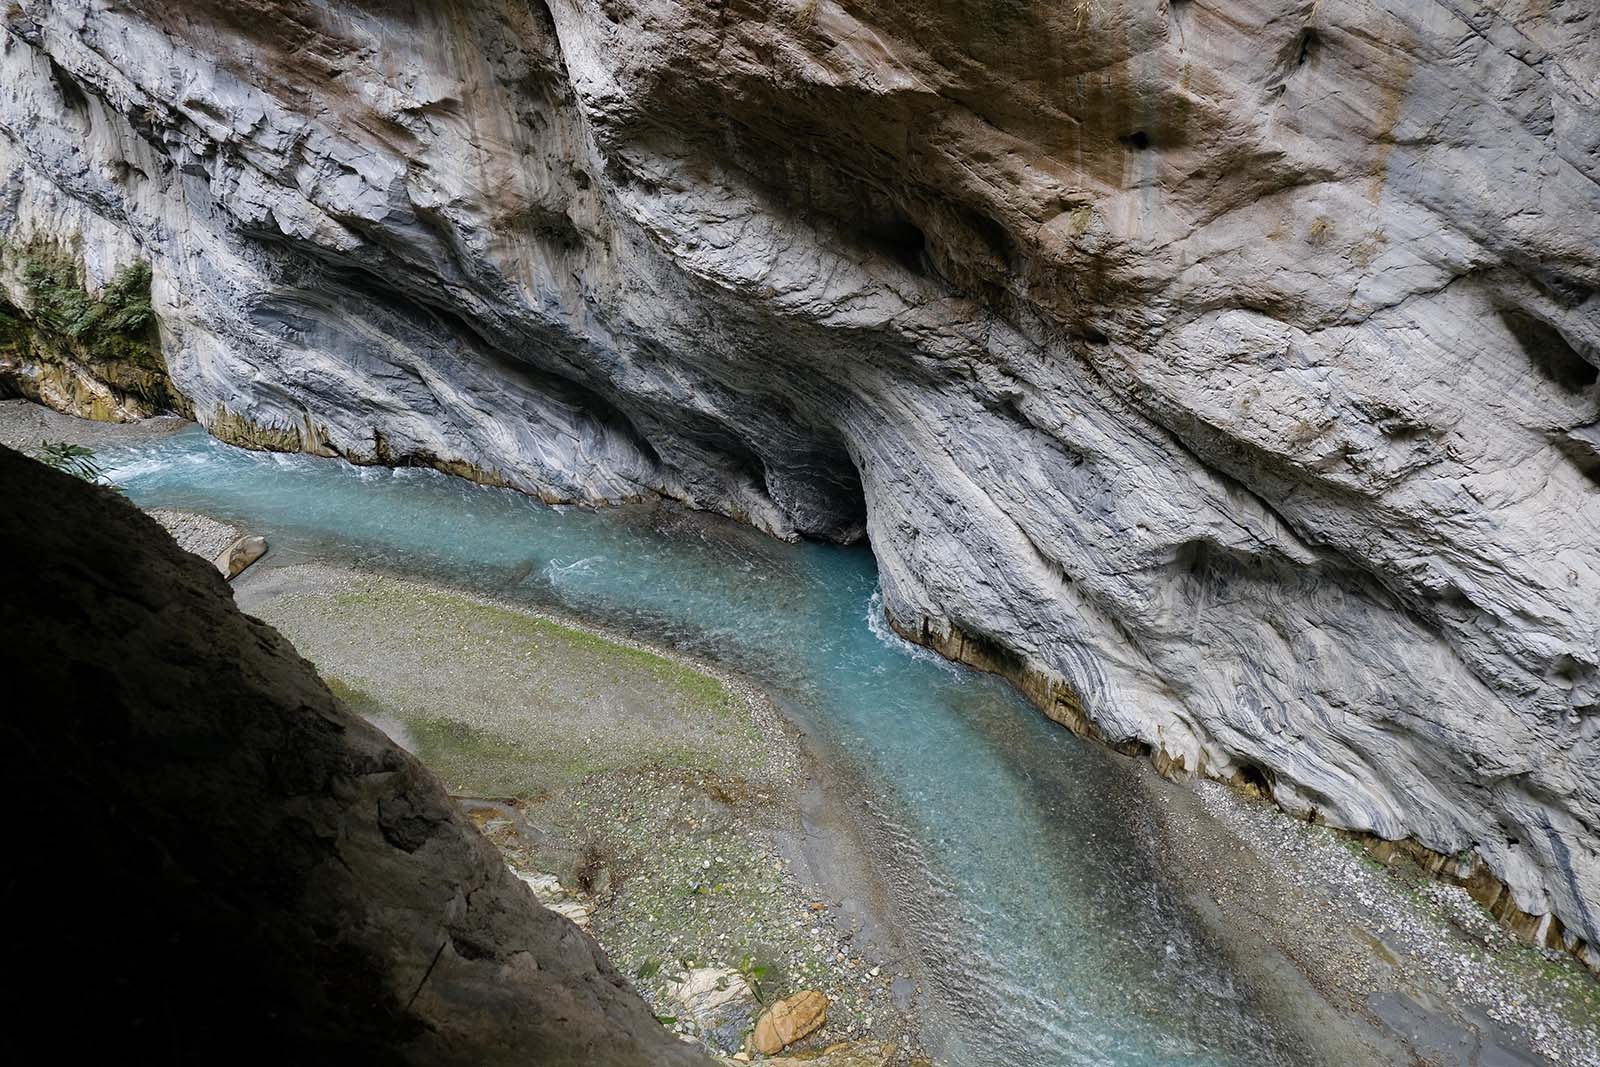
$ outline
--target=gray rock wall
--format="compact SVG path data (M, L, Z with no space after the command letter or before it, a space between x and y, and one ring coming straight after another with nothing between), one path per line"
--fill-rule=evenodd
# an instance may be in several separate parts
M780 536L870 537L896 623L936 645L959 633L1004 649L1028 676L1061 684L1108 739L1144 743L1167 765L1224 777L1247 771L1290 810L1451 853L1476 849L1529 912L1557 914L1573 936L1600 944L1600 19L1588 0L752 0L192 1L17 0L0 63L0 225L10 249L38 240L76 243L93 279L148 258L171 377L214 431L247 442L339 453L360 461L430 463L560 500L611 501L655 492L736 516Z

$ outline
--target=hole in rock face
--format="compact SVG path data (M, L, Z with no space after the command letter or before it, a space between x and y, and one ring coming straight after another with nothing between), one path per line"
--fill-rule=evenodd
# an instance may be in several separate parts
M1569 654L1563 654L1555 659L1553 666L1557 679L1570 686L1581 681L1594 671L1593 666Z
M489 958L494 955L493 950L460 935L453 934L450 938L451 946L457 955L466 960L477 960Z
M1263 798L1272 796L1272 773L1259 765L1246 763L1234 774L1234 784L1243 791Z
M69 74L51 58L49 65L51 79L67 108L74 111L85 111L88 107L88 98Z
M1000 222L986 215L975 212L967 212L965 220L966 224L977 236L990 255L1004 263L1009 264L1016 254L1016 249L1009 233Z
M926 237L922 229L904 215L897 215L888 219L866 225L862 231L863 238L876 250L894 259L919 276L926 273Z
M847 462L840 467L836 467L832 484L835 488L835 506L839 519L832 539L845 543L865 542L866 538L866 526L868 511L864 487L858 470L853 462Z
M1173 561L1173 571L1179 575L1202 579L1207 576L1209 560L1208 544L1205 540L1196 538L1185 542L1176 548Z
M1286 93L1291 77L1308 65L1320 46L1320 39L1313 28L1305 27L1291 40L1285 43L1274 56L1272 67L1266 82L1266 91L1273 96L1280 96Z
M1295 66L1302 67L1309 61L1318 42L1317 36L1314 30L1308 27L1300 35L1296 51Z
M1513 309L1500 312L1502 321L1534 366L1548 379L1569 392L1580 393L1600 380L1600 369L1586 360L1571 347L1559 331L1547 323L1523 311Z
M1550 439L1555 446L1574 466L1577 470L1598 487L1600 487L1600 447L1576 433L1558 434L1550 434Z
M1583 280L1570 277L1553 268L1534 268L1529 275L1538 288L1563 308L1570 309L1578 307L1595 297L1599 291L1589 287Z
M1394 422L1380 425L1379 430L1391 441L1397 443L1404 443L1416 440L1425 436L1429 430L1426 426Z
M1150 147L1151 139L1147 131L1139 130L1133 132L1122 138L1123 142L1136 150L1145 150Z
M540 25L540 28L553 37L557 32L555 20L549 6L547 0L534 0L529 5Z
M765 482L768 494L783 510L800 534L807 537L847 544L864 540L867 508L864 486L855 463L842 443L829 437L802 454L769 461L765 471Z

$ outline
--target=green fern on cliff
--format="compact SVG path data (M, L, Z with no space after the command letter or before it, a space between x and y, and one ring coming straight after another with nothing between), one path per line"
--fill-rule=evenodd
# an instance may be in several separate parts
M95 353L125 357L141 354L148 346L147 333L155 318L149 295L151 275L149 266L140 262L123 269L108 283L99 299L92 298L79 283L76 263L50 252L36 251L26 257L21 274L30 299L32 317L37 325L80 343Z
M0 388L89 418L119 420L167 411L190 414L187 402L172 384L160 348L150 291L152 275L149 265L137 262L114 273L97 296L86 290L84 265L69 248L37 241L19 246L0 243L0 255L23 291L10 301L0 296Z

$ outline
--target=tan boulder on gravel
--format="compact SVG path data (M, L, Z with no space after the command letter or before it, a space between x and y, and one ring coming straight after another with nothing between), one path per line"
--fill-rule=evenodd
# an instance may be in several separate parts
M823 1026L826 1020L829 1001L826 995L816 990L806 990L779 1001L764 1013L757 1023L751 1039L754 1050L764 1055L772 1055L815 1032Z
M231 580L252 564L261 558L267 551L267 544L264 538L259 536L245 536L236 540L217 556L214 562L216 567L227 579Z

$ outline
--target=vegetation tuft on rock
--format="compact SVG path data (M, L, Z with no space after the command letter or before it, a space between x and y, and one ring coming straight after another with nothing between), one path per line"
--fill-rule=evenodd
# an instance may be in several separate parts
M127 421L169 411L187 414L188 405L170 382L155 327L156 318L150 295L152 275L148 263L132 263L116 273L97 297L84 286L82 265L75 257L52 245L36 244L14 251L12 260L25 295L19 304L0 297L0 382L8 390L65 412L106 421Z

